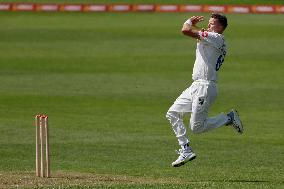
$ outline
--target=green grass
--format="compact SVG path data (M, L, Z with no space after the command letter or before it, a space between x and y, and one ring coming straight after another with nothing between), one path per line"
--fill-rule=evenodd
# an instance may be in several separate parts
M31 186L20 183L19 178L25 180L27 171L31 181L35 163L35 132L33 116L39 112L47 113L50 117L52 175L57 181L49 184L53 187L76 188L86 188L93 185L102 188L270 188L283 188L283 160L284 156L283 123L284 63L283 59L284 41L284 24L282 15L228 15L229 26L225 34L229 48L228 55L219 73L219 96L210 113L212 115L228 110L232 107L237 108L245 125L245 134L239 137L231 128L221 128L215 131L200 135L193 135L189 130L192 146L197 154L197 159L180 168L173 168L169 165L177 157L174 151L178 146L169 124L165 118L165 113L175 99L191 82L191 75L195 54L195 41L181 35L180 27L189 14L107 14L17 13L1 13L0 74L0 174L7 177L5 182L0 178L2 187L14 187L17 182L22 188ZM59 185L60 178L78 178L73 176L67 177L68 173L99 175L107 175L111 178L125 177L127 181L120 182L113 179L90 183L92 178L82 176L83 182L75 187L72 179ZM41 180L31 182L35 188ZM18 174L17 179L9 175ZM63 170L66 176L59 176Z
M268 0L270 1L264 0L248 0L250 1L244 0L229 0L231 1L225 0L217 0L219 1L213 0L201 0L203 1L197 0L189 0L191 1L185 0L139 0L135 0L135 2L132 0L1 0L1 2L21 2L48 3L151 3L172 4L226 4L224 5L233 4L279 4L284 5L283 0Z

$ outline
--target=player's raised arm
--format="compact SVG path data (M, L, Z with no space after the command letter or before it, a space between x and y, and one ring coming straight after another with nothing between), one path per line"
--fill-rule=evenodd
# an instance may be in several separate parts
M199 22L203 21L204 19L204 17L202 16L193 16L190 18L183 24L182 31L183 34L194 38L199 39L199 35L198 31L199 30L193 29L198 27L194 26Z

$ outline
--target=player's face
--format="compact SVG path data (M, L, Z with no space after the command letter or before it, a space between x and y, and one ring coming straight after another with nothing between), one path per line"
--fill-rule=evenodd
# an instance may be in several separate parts
M223 28L222 26L217 19L213 18L210 18L208 24L208 29L206 30L211 31L213 31L218 33L222 33L223 32Z

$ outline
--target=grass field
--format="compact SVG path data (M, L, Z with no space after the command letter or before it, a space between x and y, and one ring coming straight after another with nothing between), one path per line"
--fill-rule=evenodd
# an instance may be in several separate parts
M245 132L243 136L238 135L230 128L221 128L212 132L200 135L194 135L189 132L193 147L198 156L196 160L179 168L173 168L169 165L177 156L174 151L178 146L169 124L165 118L165 112L182 90L190 85L192 68L194 60L195 41L181 35L180 28L188 14L92 14L0 13L1 28L0 61L0 188L36 188L42 186L52 188L240 188L284 188L283 116L284 70L283 52L284 48L284 28L283 15L228 15L229 26L225 34L229 48L228 54L219 74L219 96L210 113L212 115L228 110L233 107L238 109L245 125ZM39 112L47 113L50 117L52 178L48 179L35 178L35 138L34 115Z

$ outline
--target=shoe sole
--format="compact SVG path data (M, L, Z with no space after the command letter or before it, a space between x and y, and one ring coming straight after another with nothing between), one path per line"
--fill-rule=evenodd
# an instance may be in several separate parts
M193 156L192 156L188 159L178 164L172 166L175 167L179 167L185 164L190 161L194 160L196 157L195 153Z
M237 111L235 110L233 110L234 116L234 121L235 121L238 123L236 125L238 126L233 128L237 129L237 132L241 134L243 133L243 125L240 119ZM237 118L237 121L236 120L235 118Z

